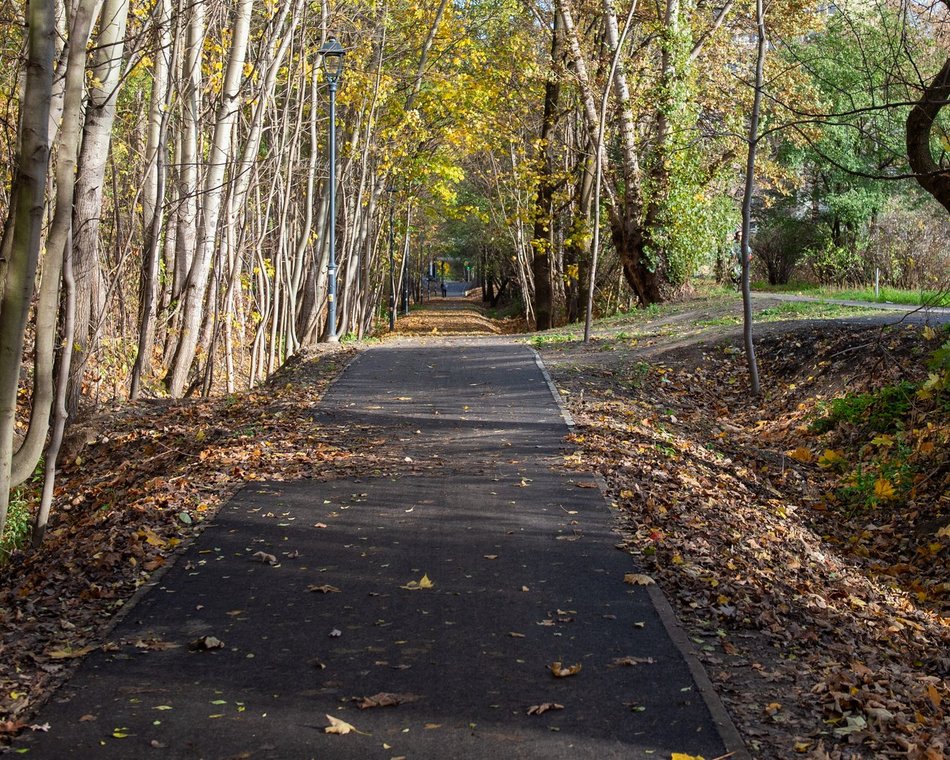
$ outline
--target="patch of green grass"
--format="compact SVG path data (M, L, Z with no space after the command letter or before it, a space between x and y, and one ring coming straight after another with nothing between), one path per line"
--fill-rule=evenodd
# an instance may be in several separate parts
M846 306L838 304L818 302L793 302L789 301L758 311L754 316L755 321L760 322L778 321L799 318L814 318L837 317L865 314L869 312L868 308Z
M771 285L766 282L755 282L752 290L764 292L786 293L843 300L857 300L881 303L891 303L918 306L923 305L945 307L950 307L950 292L929 290L906 290L889 287L881 287L877 297L872 286L861 288L839 288L827 286L821 286L811 283L793 282L783 285Z
M811 429L817 433L825 433L844 422L857 425L865 425L872 431L884 433L895 433L901 422L910 410L916 388L914 384L908 381L903 381L894 385L886 386L875 392L857 394L849 393L842 397L834 399L820 407L825 414L812 422Z
M26 545L30 538L32 523L32 514L25 490L20 487L11 491L6 523L3 534L0 538L0 562L5 562L14 551Z
M580 337L572 333L541 333L530 337L528 340L533 347L540 349L550 345L569 342L580 339Z
M888 302L892 303L918 306L923 305L943 307L950 307L950 292L946 292L927 290L901 290L896 288L880 287L880 296L876 298L873 287L845 290L822 289L822 294L831 297L849 300L860 300L883 303Z
M742 320L741 315L735 314L730 314L719 317L696 321L695 325L699 327L734 325L739 324Z

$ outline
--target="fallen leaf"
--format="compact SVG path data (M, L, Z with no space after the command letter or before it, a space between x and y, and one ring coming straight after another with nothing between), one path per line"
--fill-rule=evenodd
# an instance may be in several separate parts
M196 651L203 651L224 648L225 645L223 641L214 636L209 635L193 640L189 645L189 649Z
M704 760L703 756L696 756L690 755L683 753L673 752L671 756L671 760Z
M569 666L565 666L559 661L557 661L548 666L549 669L555 677L561 678L575 675L581 671L582 665L578 663Z
M654 664L655 660L649 657L624 656L626 657L615 658L609 666L610 668L629 666L633 666L641 664Z
M807 447L799 447L787 453L789 457L804 464L808 464L814 461L814 455Z
M631 585L643 585L641 586L653 585L655 582L653 578L644 574L632 573L628 573L624 575L624 582Z
M400 587L404 589L411 590L430 589L434 587L434 584L425 573L419 581L412 581Z
M330 721L330 725L324 728L324 733L329 734L345 735L352 732L361 733L352 725L344 721L327 714L326 713L326 718Z
M879 477L875 482L874 487L875 496L879 499L884 500L889 500L895 498L895 489L891 482L883 477Z
M543 703L541 704L532 706L528 708L527 713L529 715L540 715L550 710L560 710L565 709L563 705L555 703Z
M325 594L332 593L340 593L340 589L331 585L326 584L322 585L308 585L307 590L311 592L317 592Z
M94 650L96 646L88 645L83 647L74 649L70 647L65 647L61 649L49 651L47 656L55 660L70 659L80 657Z
M179 648L179 644L173 643L158 639L139 639L134 642L134 647L141 649L152 651L163 651L176 648Z
M379 707L396 706L400 704L416 701L420 698L418 695L407 693L402 694L394 693L381 692L367 697L357 698L357 706L361 709L366 709Z

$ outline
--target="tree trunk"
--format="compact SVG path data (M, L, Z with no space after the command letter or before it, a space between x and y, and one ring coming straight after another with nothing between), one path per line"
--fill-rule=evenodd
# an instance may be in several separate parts
M550 253L552 248L553 210L553 199L556 181L554 177L554 166L553 133L558 120L558 106L560 90L558 68L561 57L561 35L559 29L559 14L555 12L551 31L550 68L545 87L544 110L539 142L540 175L534 212L534 219L532 272L534 284L534 299L535 329L540 331L553 328L553 306Z
M222 89L222 97L217 116L205 180L197 248L190 270L184 297L184 302L178 346L165 382L171 396L180 397L185 388L197 348L202 311L208 286L211 258L215 249L226 168L231 155L232 127L237 115L240 98L240 87L248 43L253 0L240 0L237 7L230 53Z
M755 77L755 90L749 130L747 163L742 212L742 238L741 242L743 310L744 320L744 343L750 374L751 389L754 396L761 395L758 370L753 339L753 327L750 285L751 235L751 212L754 190L754 177L756 157L759 138L758 133L764 77L764 67L767 49L764 0L756 0L756 19L758 35Z
M155 36L156 48L153 75L146 150L147 169L143 194L143 260L140 282L138 341L136 357L131 375L130 399L138 398L142 373L150 370L153 350L159 284L162 222L164 215L165 164L164 157L168 119L171 107L170 69L175 52L172 47L171 12L171 0L158 0L158 24Z
M94 13L98 0L81 0L74 11L67 41L67 60L63 86L62 127L59 131L56 155L56 201L46 245L40 290L35 315L35 347L32 407L27 435L13 458L11 485L19 485L31 475L40 459L50 423L50 413L54 399L53 382L55 347L60 302L60 285L64 256L70 232L79 142L87 47Z
M75 347L75 363L67 406L72 415L78 409L86 364L96 349L104 305L104 298L100 267L99 232L103 200L103 181L108 158L123 59L126 24L129 0L105 0L100 15L98 36L92 64L87 107L75 189L73 220L73 255L76 288Z
M50 0L33 0L27 7L28 47L25 84L18 135L18 153L11 195L11 214L6 223L0 248L5 258L0 299L0 535L4 530L9 503L11 466L17 395L25 330L39 257L49 156L48 134L50 101L52 94L52 67L54 55L55 3Z
M950 99L950 58L949 56L935 78L925 89L920 99L908 116L906 124L906 142L909 161L919 184L950 212L950 170L938 166L931 151L931 134L938 114Z

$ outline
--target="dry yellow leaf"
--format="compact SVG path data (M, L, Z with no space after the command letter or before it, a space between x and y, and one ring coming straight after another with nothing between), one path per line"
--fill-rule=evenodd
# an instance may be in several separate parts
M412 581L400 587L404 589L411 590L430 589L434 587L434 584L425 573L419 581Z
M875 481L874 489L875 495L878 499L885 500L889 500L895 498L895 489L888 479L881 477Z
M554 676L560 678L574 675L580 672L583 666L579 663L565 667L560 661L557 661L548 666Z
M68 647L61 649L49 651L46 655L50 658L56 660L70 659L83 656L94 650L96 647L90 645L75 649Z
M643 574L633 573L628 573L624 575L624 582L631 585L641 585L643 586L652 585L656 582L651 577Z
M800 447L788 452L788 457L805 464L811 463L814 459L813 453L807 447Z
M847 460L841 452L831 449L826 449L818 461L819 466L826 468L834 467L846 464Z
M345 735L351 732L360 733L354 726L344 721L327 714L326 713L326 718L330 721L330 725L324 728L325 733L330 734Z
M671 756L671 760L704 760L703 756L697 756L689 755L684 753L680 753L674 752Z

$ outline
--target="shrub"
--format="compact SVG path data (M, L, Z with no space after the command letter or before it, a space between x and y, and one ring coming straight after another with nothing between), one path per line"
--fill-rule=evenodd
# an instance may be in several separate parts
M862 285L868 283L868 275L866 269L866 263L860 253L843 246L838 246L829 240L819 247L811 247L805 252L804 260L817 282L822 285L842 286L853 285Z
M866 258L872 277L875 268L880 268L882 283L904 289L946 290L950 284L947 277L950 270L950 247L946 244L950 237L950 219L942 209L929 202L914 208L909 207L905 201L895 198L888 203L869 229Z
M753 254L764 268L769 284L774 285L787 284L806 248L815 242L814 226L801 220L790 218L775 221L759 230L752 241Z

